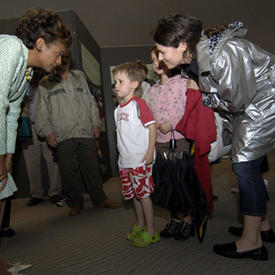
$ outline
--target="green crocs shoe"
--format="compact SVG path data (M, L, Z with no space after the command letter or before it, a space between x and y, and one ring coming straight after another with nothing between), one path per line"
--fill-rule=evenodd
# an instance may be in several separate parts
M133 241L135 239L140 236L140 234L144 232L144 227L139 227L138 225L134 225L133 229L131 230L133 231L128 232L126 235L126 239L129 240Z
M148 233L145 231L141 233L139 237L133 240L132 244L136 247L141 247L143 248L149 246L151 244L152 244L156 243L160 241L160 237L159 233L155 233L153 236Z

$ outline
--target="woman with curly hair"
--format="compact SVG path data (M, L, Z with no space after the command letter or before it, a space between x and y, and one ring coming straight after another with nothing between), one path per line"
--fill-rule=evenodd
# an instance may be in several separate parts
M3 205L3 199L10 197L16 189L16 187L11 176L12 168L12 155L15 150L15 145L18 123L17 123L20 113L20 105L27 90L28 83L31 79L32 73L32 67L37 67L49 72L58 65L61 65L61 58L66 49L71 46L72 40L72 36L69 29L55 12L40 8L34 8L29 10L21 17L15 32L15 36L7 35L0 35L0 133L0 223L1 221L1 200Z

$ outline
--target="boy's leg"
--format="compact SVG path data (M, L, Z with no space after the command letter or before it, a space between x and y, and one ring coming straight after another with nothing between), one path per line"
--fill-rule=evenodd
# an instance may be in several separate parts
M131 241L135 239L138 235L142 233L144 229L144 220L143 211L142 207L141 202L134 197L135 196L134 191L132 187L131 176L130 176L132 168L121 168L120 171L120 176L122 191L123 198L126 200L133 200L133 202L137 220L136 225L134 225L133 229L126 234L126 239Z
M137 220L137 224L140 228L144 227L145 223L144 225L144 217L143 206L141 201L136 199L137 198L133 198L133 202L136 214Z
M122 188L122 194L124 199L127 200L131 200L132 198L134 206L137 220L137 224L140 228L143 227L144 227L144 218L142 206L140 200L138 200L135 198L135 194L133 189L132 178L131 173L132 175L133 169L131 168L122 168L124 169L120 169L120 177Z
M154 223L154 214L152 202L151 198L149 196L141 200L141 203L143 211L145 217L146 225L146 230L150 235L154 235L155 234Z
M153 205L150 196L151 193L152 195L154 185L152 175L152 165L148 165L150 166L139 167L132 169L131 173L131 177L133 184L133 191L134 189L136 199L134 200L140 199L140 205L137 207L141 207L142 216L139 212L139 216L138 219L143 219L143 224L144 222L144 217L146 223L147 231L149 234L154 235L154 216Z

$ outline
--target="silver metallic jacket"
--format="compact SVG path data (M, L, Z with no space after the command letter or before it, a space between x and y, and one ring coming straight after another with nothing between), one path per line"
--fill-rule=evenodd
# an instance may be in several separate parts
M200 73L200 87L203 92L209 93L211 100L211 107L231 120L233 128L232 157L232 162L240 162L253 160L263 156L275 148L275 61L275 56L267 52L243 38L246 32L246 30L239 27L226 33L219 39L211 55L209 51L210 42L207 37L203 36L197 46L197 57Z

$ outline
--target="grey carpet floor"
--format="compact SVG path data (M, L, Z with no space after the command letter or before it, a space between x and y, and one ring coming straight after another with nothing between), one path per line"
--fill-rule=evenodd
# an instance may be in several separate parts
M1 238L0 259L9 262L32 263L32 268L22 273L29 275L73 275L104 274L108 275L149 274L161 275L200 274L275 274L275 244L265 244L269 251L269 260L265 262L255 261L250 259L234 260L215 255L212 251L213 244L233 241L237 239L226 231L230 225L239 225L238 206L238 194L230 194L230 188L236 183L236 179L231 169L231 161L225 158L221 163L213 167L213 183L214 193L220 198L215 203L215 209L212 217L208 222L207 232L203 243L199 243L196 237L183 242L174 240L163 239L158 243L146 248L135 248L125 239L125 235L135 222L135 216L130 203L124 203L121 209L113 210L93 208L89 200L85 200L85 206L80 215L72 217L68 216L66 207L59 208L47 201L33 207L26 207L27 199L16 199L13 204L12 226L17 234L12 238ZM268 204L271 223L275 230L275 152L269 155L270 170L265 176L269 181L269 191L271 199ZM118 179L114 178L103 185L107 194L112 200L121 201L120 186ZM155 214L156 227L159 232L166 223L169 213L165 210L155 207Z

